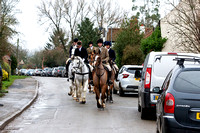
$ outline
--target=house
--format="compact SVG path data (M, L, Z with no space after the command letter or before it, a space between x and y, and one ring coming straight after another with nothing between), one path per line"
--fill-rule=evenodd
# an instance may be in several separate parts
M12 61L9 55L5 55L4 57L3 55L3 61L7 63L11 66L11 63Z
M108 28L108 31L106 36L106 40L108 41L112 41L113 44L115 41L116 41L118 33L119 33L121 29L119 28ZM142 24L140 27L140 32L141 34L144 33L144 38L147 38L152 35L152 34L154 30L153 28L147 28Z
M117 36L117 35L120 31L120 28L108 28L107 37L106 35L106 40L111 42L111 40L113 44L116 40Z
M186 4L186 0L183 0L179 2L179 4L173 9L172 9L170 13L168 13L163 19L162 17L160 25L161 27L161 36L168 39L164 45L163 52L192 52L196 53L195 47L191 45L193 42L194 37L190 30L186 30L192 28L188 26L192 23L188 23L189 21L187 20L193 21L193 16L191 10L191 6L190 8L189 4ZM177 10L179 10L187 14L187 16L192 16L190 17L184 17L186 16L182 14ZM199 2L198 4L195 4L195 6L198 10L200 6ZM191 2L196 2L200 0L195 0ZM179 31L181 30L182 32Z

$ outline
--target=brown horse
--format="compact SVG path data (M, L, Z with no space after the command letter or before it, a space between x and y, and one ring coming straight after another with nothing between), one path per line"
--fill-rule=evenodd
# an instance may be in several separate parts
M114 61L110 60L109 63L111 67L112 71L111 72L111 80L113 83L113 84L108 87L107 92L106 90L107 96L106 100L107 102L110 101L108 102L113 103L113 97L112 97L114 85L115 76L116 72L115 68L113 66L113 62Z
M94 66L95 56L95 51L93 51L89 57L89 64L92 66ZM90 94L92 92L92 88L90 84L89 83L89 87L88 87ZM87 81L90 82L90 80ZM94 94L94 89L93 92Z
M107 72L104 68L104 66L103 66L101 57L98 56L95 64L95 68L93 74L93 80L95 92L96 93L97 107L103 109L105 108L105 97L106 99L105 95L107 88L107 77L108 73ZM101 93L101 98L100 96Z

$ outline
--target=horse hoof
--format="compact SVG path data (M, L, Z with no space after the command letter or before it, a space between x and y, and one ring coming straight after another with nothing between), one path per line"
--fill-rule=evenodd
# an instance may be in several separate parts
M67 94L70 96L73 94L69 93Z
M104 110L103 106L102 108L100 108L101 111L105 111Z
M74 96L73 100L77 100L76 96L75 98Z
M104 104L103 103L102 108L105 108L107 106Z
M83 104L84 104L87 102L85 101L80 102Z
M76 99L76 102L79 102L79 99Z

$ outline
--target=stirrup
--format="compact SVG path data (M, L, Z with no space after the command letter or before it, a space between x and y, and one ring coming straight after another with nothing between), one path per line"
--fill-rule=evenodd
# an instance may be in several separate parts
M113 83L110 79L108 82L108 85L112 85Z
M94 80L90 80L89 84L93 86L94 86L93 81Z

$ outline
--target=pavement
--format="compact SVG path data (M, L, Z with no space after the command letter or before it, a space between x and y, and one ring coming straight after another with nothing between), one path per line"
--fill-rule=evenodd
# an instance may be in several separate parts
M8 90L9 92L4 97L0 98L0 104L2 104L5 106L0 106L0 130L4 129L4 127L18 116L29 107L32 105L37 98L38 94L38 83L35 79L31 78L28 78L24 79L19 79L14 81L13 85L10 86Z

